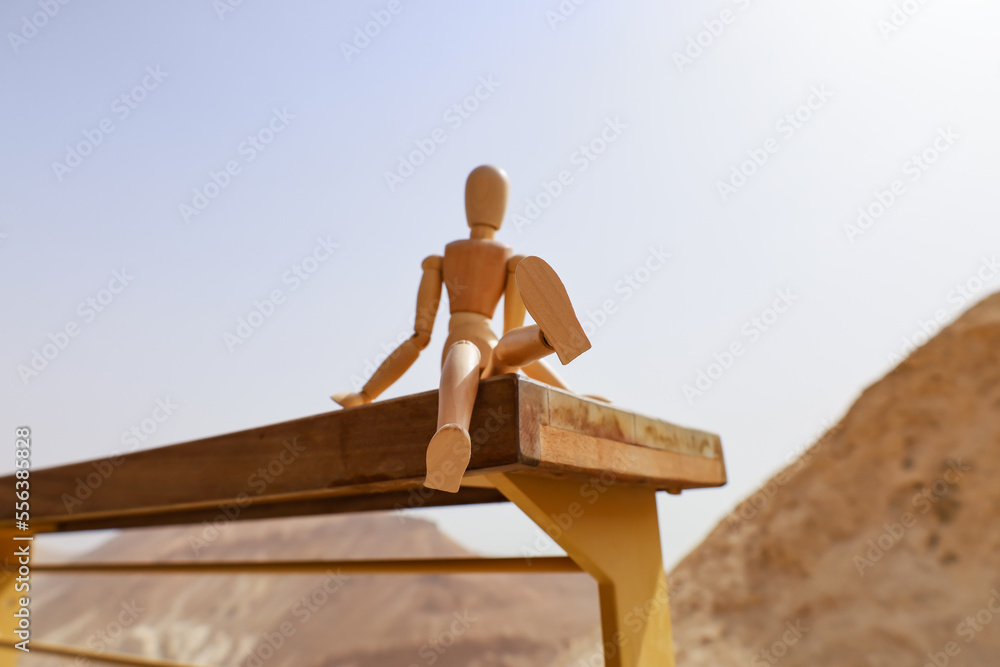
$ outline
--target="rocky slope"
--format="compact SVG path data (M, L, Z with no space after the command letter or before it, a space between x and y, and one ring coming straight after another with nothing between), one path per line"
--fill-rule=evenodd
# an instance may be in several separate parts
M672 600L679 665L813 665L842 666L996 665L1000 659L1000 466L1000 295L994 295L970 310L862 394L844 418L800 459L750 497L677 567L676 573L693 581Z

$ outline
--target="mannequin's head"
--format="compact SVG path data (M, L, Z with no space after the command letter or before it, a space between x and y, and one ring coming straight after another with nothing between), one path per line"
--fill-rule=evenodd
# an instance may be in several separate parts
M504 217L507 204L509 185L507 175L502 169L488 165L483 165L473 170L468 177L466 185L465 197L467 220L470 227L475 231L477 226L482 225L495 231L500 229Z

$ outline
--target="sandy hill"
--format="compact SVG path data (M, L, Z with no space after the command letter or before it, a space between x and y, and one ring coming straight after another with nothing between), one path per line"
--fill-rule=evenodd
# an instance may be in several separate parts
M675 571L693 582L672 600L680 665L805 665L890 667L931 665L978 666L1000 663L1000 485L1000 293L975 306L861 395L844 418L800 459L734 510Z

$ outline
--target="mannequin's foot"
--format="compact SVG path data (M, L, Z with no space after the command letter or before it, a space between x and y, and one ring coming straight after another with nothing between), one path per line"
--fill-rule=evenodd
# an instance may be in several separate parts
M526 309L542 332L545 342L554 349L562 364L566 364L590 348L591 344L585 333L583 328L576 315L564 285L552 268L541 258L530 256L518 263L515 272L517 287Z
M426 455L427 474L424 483L424 487L455 493L460 489L461 482L471 458L471 438L466 428L456 424L447 424L439 428L429 444Z
M331 399L343 407L347 408L370 403L371 401L363 392L351 393L344 392L333 395Z

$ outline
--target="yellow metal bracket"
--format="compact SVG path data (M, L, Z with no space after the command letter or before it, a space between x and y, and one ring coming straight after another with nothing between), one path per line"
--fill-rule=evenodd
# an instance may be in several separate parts
M577 563L598 581L605 667L674 667L674 659L666 576L663 568L654 488L615 483L612 475L589 481L547 478L517 473L498 473L487 476L490 481L549 535Z

